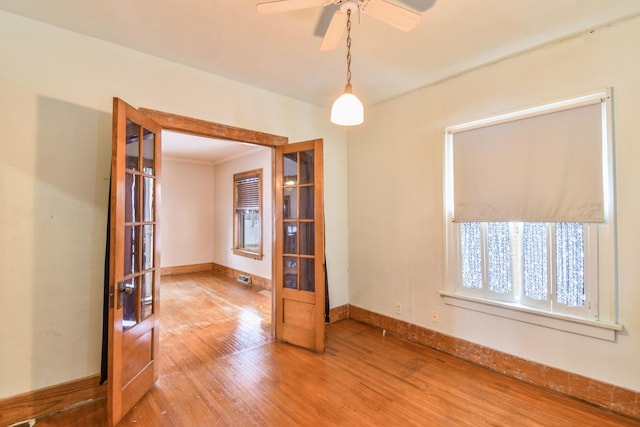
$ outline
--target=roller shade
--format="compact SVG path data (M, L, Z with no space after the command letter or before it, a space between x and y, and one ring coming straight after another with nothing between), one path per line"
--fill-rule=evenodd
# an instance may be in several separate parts
M604 222L604 188L602 106L600 101L592 104L547 113L457 132L452 135L454 204L454 222L479 221L567 222Z

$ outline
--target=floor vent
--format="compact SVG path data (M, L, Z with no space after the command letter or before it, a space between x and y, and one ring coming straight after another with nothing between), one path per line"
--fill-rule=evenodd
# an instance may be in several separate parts
M251 277L243 274L240 274L237 279L237 281L246 285L252 284L251 283Z

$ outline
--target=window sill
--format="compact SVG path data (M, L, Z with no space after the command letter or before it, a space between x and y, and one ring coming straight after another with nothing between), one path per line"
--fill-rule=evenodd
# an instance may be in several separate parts
M262 260L263 258L263 254L253 252L245 251L238 249L232 249L232 252L236 255L242 256L250 258L257 260Z
M491 301L450 291L441 290L440 295L444 298L444 302L449 305L532 324L572 333L615 342L616 332L622 331L622 325L600 321L572 317L554 313L550 313L519 305L520 304Z

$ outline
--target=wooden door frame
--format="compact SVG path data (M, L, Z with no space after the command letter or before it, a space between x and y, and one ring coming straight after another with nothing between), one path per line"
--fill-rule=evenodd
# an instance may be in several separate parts
M285 145L289 142L287 137L241 128L159 111L140 107L138 110L159 124L162 130L173 131L202 137L260 145L271 148L271 169L275 172L275 147ZM276 187L275 173L272 173L272 181L271 185L272 195L272 236L271 240L272 254L275 254L276 230L275 222L276 216L275 195ZM276 258L272 255L272 270L271 279L273 284L276 267ZM276 299L272 297L271 305L272 317L275 313ZM275 322L271 321L271 334L275 337Z
M145 108L139 108L139 111L146 115L159 124L163 130L174 131L199 136L232 141L248 143L270 147L274 147L288 144L288 139L287 137L230 126L217 123L173 114Z

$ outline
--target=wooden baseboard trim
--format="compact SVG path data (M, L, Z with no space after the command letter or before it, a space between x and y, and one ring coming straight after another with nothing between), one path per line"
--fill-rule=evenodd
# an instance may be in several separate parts
M107 384L99 385L101 376L97 375L36 390L4 399L0 399L0 426L6 426L23 421L36 418L69 408L85 401L106 398Z
M579 375L533 362L477 344L447 335L397 319L386 316L351 305L347 308L349 318L382 329L403 339L429 347L528 383L558 392L635 419L640 419L640 393Z
M161 276L165 276L183 274L211 271L236 279L241 274L251 277L251 284L264 289L271 290L272 286L270 279L265 278L215 263L203 263L201 264L196 264L180 266L166 267L161 268Z
M192 273L209 271L213 271L213 263L203 263L199 264L196 264L180 266L166 267L161 267L161 276L167 276L172 275Z
M330 323L334 323L339 321L344 320L349 318L349 306L350 305L347 304L340 306L330 309L329 316Z
M251 277L251 285L259 287L268 290L272 290L272 284L270 279L265 278L225 266L216 263L212 263L212 267L213 271L235 279L241 274Z

